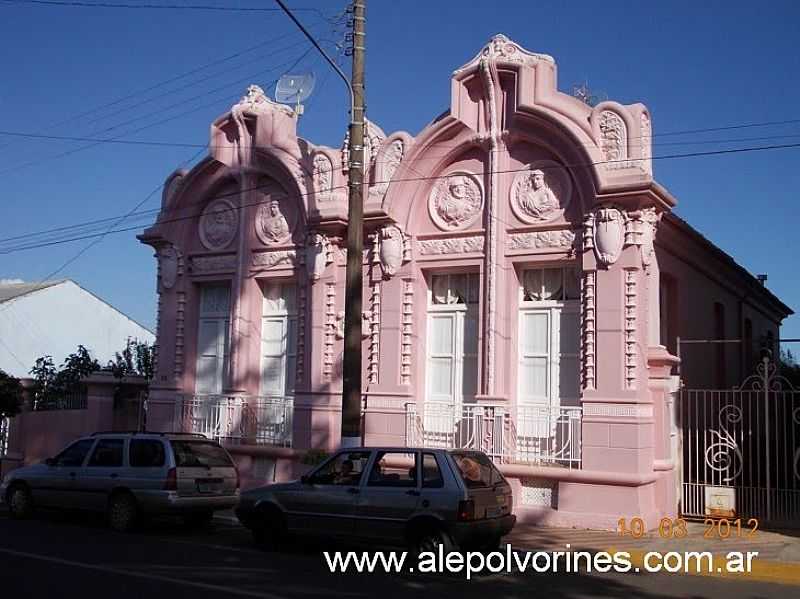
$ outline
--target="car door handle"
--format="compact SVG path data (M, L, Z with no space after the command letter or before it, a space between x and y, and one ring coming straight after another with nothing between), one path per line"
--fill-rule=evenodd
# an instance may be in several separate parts
M350 494L359 494L359 489L354 487L350 487L352 488L348 488L347 492Z
M406 492L407 495L416 496L420 496L420 492L418 490L412 489L407 491Z

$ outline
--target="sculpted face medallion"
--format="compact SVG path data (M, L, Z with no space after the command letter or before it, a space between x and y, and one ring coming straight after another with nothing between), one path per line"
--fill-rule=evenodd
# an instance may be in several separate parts
M284 213L285 196L277 195L272 195L263 203L259 207L256 219L256 232L260 240L267 245L272 245L287 241L292 232L292 227L289 223Z
M529 169L519 173L515 176L511 189L511 202L512 210L519 219L529 224L553 221L562 215L569 204L571 195L571 182L568 174L562 166L552 161L538 161L529 165Z
M199 222L199 235L202 243L208 250L219 250L225 248L235 237L238 226L238 212L230 201L223 199L219 199L210 203L204 210Z
M439 181L432 190L429 199L429 212L432 219L439 228L448 231L466 228L476 221L482 212L483 204L482 190L478 179L475 175L465 172L454 172Z

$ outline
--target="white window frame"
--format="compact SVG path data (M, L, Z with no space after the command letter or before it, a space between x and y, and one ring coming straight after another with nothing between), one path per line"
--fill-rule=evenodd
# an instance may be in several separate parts
M197 335L196 368L195 375L195 393L199 395L221 395L229 376L230 326L231 291L229 282L221 284L209 284L200 286L199 293ZM211 389L200 389L201 379L200 381L201 361L203 356L200 344L202 327L210 323L215 323L217 328L217 356L221 356L221 360L218 360L213 384ZM215 288L227 288L228 292L227 309L218 311L206 310L205 294Z
M270 397L285 397L294 395L296 377L289 372L289 363L297 364L297 330L298 314L296 308L296 287L293 281L270 283L280 286L281 290L292 288L293 292L293 306L288 306L286 301L282 302L285 307L276 309L269 305L269 300L265 294L262 297L262 322L260 346L260 366L259 387L261 396ZM268 323L277 323L281 325L282 337L280 352L275 354L266 354L264 334ZM277 394L273 391L265 389L266 376L265 366L266 358L280 358L280 380L278 386L282 391ZM282 290L281 297L285 299L285 295ZM289 339L290 335L294 335L294 339Z
M579 351L580 339L577 340L578 352L562 355L561 348L561 323L563 314L569 314L580 317L580 299L540 300L525 300L525 288L521 283L519 287L518 342L518 374L517 388L518 406L540 406L557 408L565 402L576 406L580 397L562 397L560 391L560 372L562 356L575 359L579 369L580 356ZM526 356L524 352L524 317L531 314L546 314L548 330L547 332L548 351L545 356L531 354ZM522 367L525 358L547 357L546 371L548 396L540 398L525 393L523 389ZM566 283L566 270L579 267L567 266L562 267L543 266L525 270L540 270L562 268L562 291Z

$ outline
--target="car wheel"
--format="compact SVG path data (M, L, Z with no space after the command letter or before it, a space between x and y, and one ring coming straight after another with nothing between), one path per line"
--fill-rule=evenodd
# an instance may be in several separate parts
M185 525L190 528L199 528L204 527L210 524L213 518L213 511L204 511L202 512L195 512L184 515L183 520Z
M10 489L7 496L7 501L11 516L16 519L27 519L33 514L33 499L29 489L26 485L18 484Z
M109 502L107 515L109 524L112 529L122 532L129 532L135 527L138 517L138 507L133 496L128 493L118 493L113 495Z
M424 552L429 552L438 553L440 545L446 554L454 550L454 544L449 534L440 528L436 527L430 527L421 530L415 537L414 548L418 554Z
M288 531L285 516L276 508L274 509L267 509L258 514L252 527L253 538L256 544L262 548L268 550L276 550L288 540Z

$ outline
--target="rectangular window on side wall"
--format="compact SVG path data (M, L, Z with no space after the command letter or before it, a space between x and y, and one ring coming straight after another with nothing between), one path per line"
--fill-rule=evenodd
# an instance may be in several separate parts
M221 394L228 374L230 314L230 286L226 284L203 285L200 289L200 305L198 322L197 361L195 390L198 395L208 395Z

